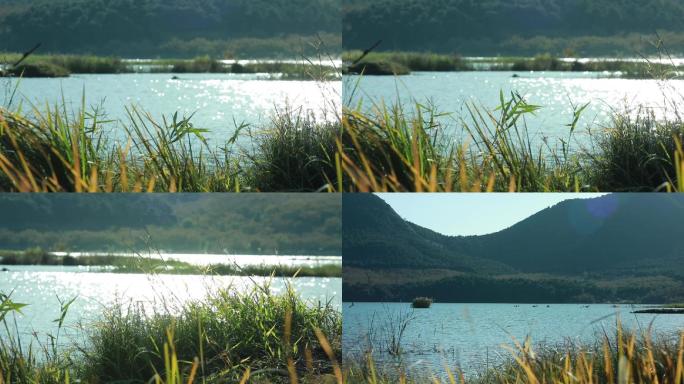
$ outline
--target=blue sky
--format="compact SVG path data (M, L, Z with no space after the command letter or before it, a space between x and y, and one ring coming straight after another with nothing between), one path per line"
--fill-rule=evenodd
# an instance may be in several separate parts
M448 235L478 235L496 232L506 228L520 221L545 208L549 207L567 199L590 198L599 196L603 194L583 193L455 193L450 194L436 193L381 193L377 195L390 204L399 215L412 222L440 233Z

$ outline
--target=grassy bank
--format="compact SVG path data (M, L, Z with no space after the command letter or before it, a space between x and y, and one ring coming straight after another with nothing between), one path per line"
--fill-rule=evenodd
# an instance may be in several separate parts
M139 256L103 255L82 255L78 257L67 255L62 256L54 255L39 249L31 249L24 251L0 251L0 266L8 270L13 266L39 265L52 266L71 266L104 267L95 271L122 273L151 273L201 275L206 274L232 276L264 276L287 277L297 276L302 277L342 277L342 269L341 265L299 266L277 265L255 265L243 266L223 264L217 264L206 266L199 266L184 262L173 260L165 260Z
M604 333L594 344L582 344L570 341L557 346L536 346L528 339L523 342L515 342L515 347L502 351L512 356L494 369L481 371L474 375L466 375L457 369L446 367L440 372L417 371L405 368L396 369L390 366L377 366L370 356L345 362L348 383L370 383L379 384L400 382L409 383L435 382L484 384L535 383L625 383L672 384L681 383L684 379L684 334L653 338L647 331L637 333L621 329L619 323L615 334Z
M174 310L146 310L135 306L127 307L119 305L106 309L99 322L82 326L83 339L69 348L58 342L71 301L62 305L62 317L57 321L55 333L49 337L53 341L45 346L37 333L30 346L17 335L11 317L26 306L14 302L7 296L0 297L0 322L4 333L0 337L0 382L21 384L86 382L173 383L276 382L334 382L340 371L338 363L341 353L341 314L329 305L310 306L290 288L282 295L272 294L268 286L255 286L252 291L243 293L227 290L213 292L203 300L187 303Z
M546 54L533 57L502 57L480 58L463 58L457 55L452 55L416 52L371 52L356 64L350 65L344 70L348 73L363 73L367 75L405 75L415 71L459 72L464 71L512 71L519 72L542 71L571 72L594 72L601 76L632 78L653 78L655 73L657 77L678 78L684 68L673 64L650 62L639 62L624 60L602 60L583 62L576 60L565 60ZM343 61L347 63L353 63L363 56L361 51L346 51L343 55Z
M83 55L29 55L20 65L14 66L10 65L19 62L23 55L16 53L0 53L0 64L5 63L8 67L5 72L0 72L0 76L29 77L66 77L72 74L110 74L133 73L167 73L171 74L188 73L262 73L271 74L274 79L308 80L313 79L332 79L339 78L339 73L332 63L328 64L322 57L319 64L315 64L304 61L297 63L272 61L252 62L226 64L219 60L208 56L199 56L192 59L157 59L140 62L136 61L127 61L117 57L107 57Z
M572 142L584 106L574 106L574 118L563 128L567 133L566 137L533 144L525 120L535 119L535 113L540 107L529 103L516 93L506 97L502 92L499 107L491 111L472 104L467 104L465 114L454 121L462 128L463 137L453 137L439 120L445 116L432 107L416 103L410 112L399 106L376 105L369 113L364 106L345 107L343 119L343 134L338 143L341 154L341 165L348 190L359 191L529 191L541 192L580 191L628 191L683 190L684 153L681 144L684 133L684 123L679 121L661 122L648 113L635 118L614 114L611 124L605 129L591 131L590 146L582 149Z
M0 191L102 191L115 192L138 191L194 192L249 191L309 191L328 190L335 179L335 140L341 124L334 122L320 122L310 115L289 110L275 112L269 125L257 129L244 125L234 127L235 134L217 147L210 147L204 137L205 130L195 127L190 119L175 114L158 122L145 112L133 107L128 110L128 121L119 122L127 138L115 142L107 138L107 120L100 114L86 112L84 105L80 111L71 112L64 106L55 105L46 112L34 110L24 116L0 108ZM237 143L241 137L251 145L243 147Z

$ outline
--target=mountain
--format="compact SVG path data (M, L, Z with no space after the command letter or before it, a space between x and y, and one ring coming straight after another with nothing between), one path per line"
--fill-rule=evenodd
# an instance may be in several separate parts
M612 194L590 199L570 199L540 211L512 226L496 233L479 236L446 236L406 221L378 196L367 194L346 194L343 198L343 253L345 272L345 300L395 300L414 296L429 295L448 301L637 301L654 302L684 299L684 270L672 266L684 265L684 245L680 240L684 234L681 219L684 215L684 194Z
M501 262L525 272L576 273L615 270L635 269L674 262L684 262L684 243L677 240L684 236L684 229L681 225L684 214L684 196L679 195L639 194L613 194L591 199L567 200L539 212L509 228L494 234L472 238L453 238L448 241L455 247L465 246L472 254Z
M683 26L680 21L684 16L684 4L679 0L372 0L345 0L343 12L344 49L365 49L382 38L383 43L379 49L430 51L468 55L533 55L542 53L592 55L619 55L636 56L638 50L647 49L657 30L665 38L666 48L684 53ZM650 35L652 39L645 39L642 35Z
M341 9L339 2L332 0L93 0L35 0L11 1L0 1L0 51L24 52L40 42L42 53L87 53L139 57L186 55L212 52L216 55L239 55L243 49L257 55L260 47L265 55L277 56L279 50L290 50L292 55L306 47L303 37L311 37L317 34L326 35L327 40L341 43L340 29ZM252 46L238 46L230 42L244 38L243 44ZM234 49L238 52L223 52L222 49Z
M145 250L150 247L178 252L224 252L252 254L272 254L276 251L283 254L337 255L341 254L341 198L330 195L279 194L249 195L201 194L117 194L95 195L57 194L0 194L0 249L19 250L38 246L46 250L91 251L116 251Z
M343 210L342 214L343 232L343 253L345 266L360 267L403 268L450 268L470 272L478 270L497 270L498 272L511 271L509 267L497 262L483 258L476 258L458 251L459 247L452 247L447 237L404 220L383 200L373 194L351 193L343 195Z

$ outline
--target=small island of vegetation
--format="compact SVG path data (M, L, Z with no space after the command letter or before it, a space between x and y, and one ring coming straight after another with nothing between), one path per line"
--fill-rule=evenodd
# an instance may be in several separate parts
M432 304L433 300L429 298L425 297L418 297L413 299L412 304L412 308L417 308L424 309L429 308Z

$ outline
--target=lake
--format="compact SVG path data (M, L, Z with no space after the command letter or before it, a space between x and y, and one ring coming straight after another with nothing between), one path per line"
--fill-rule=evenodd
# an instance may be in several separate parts
M110 255L149 258L161 260L173 260L201 266L206 266L219 264L232 265L237 264L243 266L267 265L271 266L303 266L312 267L326 265L342 265L342 256L319 256L297 255L241 255L219 254L195 254L165 253L161 252L157 253L149 252L141 253L71 252L52 252L53 255L60 256L70 255L74 257L87 256L106 256Z
M671 102L682 104L684 92L684 80L672 80L667 82L614 78L606 78L607 74L564 72L416 72L405 76L366 76L359 81L359 76L345 76L343 88L345 105L355 105L361 99L369 109L373 103L398 104L414 108L414 101L434 106L438 111L451 114L440 119L457 137L462 133L460 117L469 121L465 103L473 103L493 111L499 104L501 90L508 99L511 92L517 92L530 103L541 106L535 117L528 117L526 121L529 131L537 142L544 138L567 138L569 130L568 126L573 120L573 105L578 106L590 103L580 119L576 133L576 140L583 145L588 144L586 127L602 128L610 124L612 111L626 111L632 115L638 114L639 109L651 111L659 118L674 118L677 113Z
M309 114L322 121L333 121L339 117L341 81L318 82L314 81L270 80L271 74L177 74L179 79L173 80L173 74L132 73L134 74L88 75L77 74L67 78L25 78L20 80L17 95L14 102L23 101L23 110L31 109L31 104L44 111L46 103L54 106L64 100L68 111L80 111L84 96L87 111L98 110L106 114L107 119L128 122L127 107L136 106L149 113L160 122L163 115L168 118L177 112L179 116L193 116L191 122L198 128L205 128L212 131L204 135L210 140L211 147L223 145L234 133L236 126L246 123L257 129L267 126L277 109L283 111L287 108ZM116 139L123 138L122 128L110 123L111 129L110 136ZM18 80L0 79L0 88L12 89ZM0 105L6 105L9 98L7 91L0 93Z
M684 330L684 315L633 314L629 312L644 306L615 306L607 304L582 305L578 304L447 304L434 303L430 309L410 309L410 303L344 303L343 305L343 350L346 357L362 355L368 345L369 328L375 330L370 334L375 348L375 358L380 362L396 362L386 353L381 353L383 343L388 339L387 330L394 328L391 323L397 324L402 315L410 314L414 317L409 322L402 342L404 364L413 369L430 372L440 376L446 363L451 369L459 365L468 375L473 375L480 370L492 367L511 355L501 345L513 345L513 338L522 343L528 335L535 344L555 345L568 341L591 342L600 330L614 331L618 313L625 329L647 329L650 323L656 333L677 333Z
M253 289L255 283L262 284L270 278L265 277L123 274L100 272L88 272L89 268L75 267L24 266L11 268L11 272L0 272L0 292L11 295L12 301L28 304L16 318L19 330L25 336L37 331L40 341L47 341L47 334L56 334L57 326L53 320L58 318L60 313L60 300L65 301L76 298L67 315L61 341L65 344L84 335L78 325L86 326L92 322L98 320L104 310L119 302L126 306L141 306L148 310L153 309L175 311L183 302L200 299L220 288L231 288L242 291ZM293 279L273 278L271 288L274 293L284 292L287 281L291 282L295 290L312 305L329 301L337 308L341 308L341 278L316 278L302 277Z

